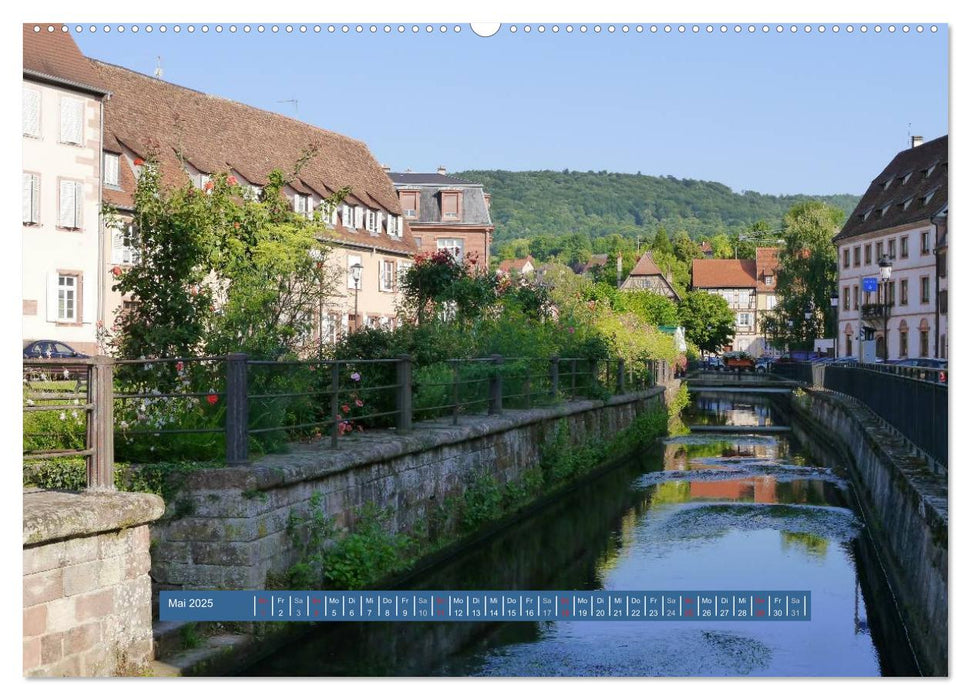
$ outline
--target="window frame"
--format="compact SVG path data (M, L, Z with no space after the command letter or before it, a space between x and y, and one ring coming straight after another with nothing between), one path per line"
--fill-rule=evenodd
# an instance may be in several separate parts
M57 222L56 228L60 230L77 231L83 231L83 207L84 185L83 181L67 178L58 178ZM74 225L69 226L64 224L61 216L63 189L64 185L70 183L74 185Z
M900 281L900 306L907 306L909 302L909 278L902 278Z
M920 304L930 304L930 277L925 275L920 277Z
M872 264L872 244L868 243L864 245L864 265L868 265Z
M111 189L120 189L121 171L121 155L107 151L103 151L102 176L102 181L105 186ZM115 179L113 182L108 180L108 169L107 165L109 158L113 159L115 163L114 171Z
M82 273L74 271L59 271L56 272L58 277L57 288L57 302L56 323L62 325L78 325L82 323L81 313L82 305L81 293L82 285ZM70 317L62 315L62 289L66 295L68 291L62 280L69 280L73 280L73 289L69 290L73 292L72 309L73 313ZM67 306L66 298L63 306Z
M383 259L380 261L379 280L379 291L384 292L394 292L396 279L395 274L395 260Z
M909 236L905 235L900 237L900 255L901 259L909 259Z
M31 210L29 219L21 223L28 226L37 226L41 225L41 177L40 173L29 171L23 171L22 176L22 188L25 183L25 179L29 177L31 180L31 199L30 204Z
M22 127L26 115L25 112L27 104L26 93L30 92L36 95L37 105L36 128L36 133L30 133L24 130L23 136L29 138L40 140L42 139L43 109L43 92L39 89L24 85L22 95Z
M68 95L61 95L59 105L61 110L58 137L58 143L65 145L69 145L79 147L83 147L85 138L85 127L84 123L85 107L85 100L83 99ZM78 134L78 141L65 140L64 127L64 111L65 105L72 102L79 105Z

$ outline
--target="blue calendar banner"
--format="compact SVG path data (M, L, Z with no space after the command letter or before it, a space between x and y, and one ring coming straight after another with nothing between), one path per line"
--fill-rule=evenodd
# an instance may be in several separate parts
M165 621L403 622L560 621L809 621L811 617L811 595L809 591L477 591L184 591L161 591L159 595L159 619Z
M863 277L862 280L862 288L864 292L878 292L878 282L877 278L873 277Z

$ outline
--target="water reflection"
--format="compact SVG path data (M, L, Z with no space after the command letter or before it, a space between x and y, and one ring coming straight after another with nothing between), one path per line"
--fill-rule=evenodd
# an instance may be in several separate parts
M312 639L293 645L249 670L249 675L733 676L737 675L860 676L913 672L909 665L877 650L857 570L861 523L847 504L846 485L834 465L813 463L790 437L736 434L695 434L668 440L657 450L590 481L543 511L409 583L408 588L472 590L528 589L597 590L811 589L813 596L812 622L693 622L393 623L334 623L323 625ZM771 405L756 398L746 419L739 405L717 414L744 421L778 420ZM701 402L703 415L712 404Z

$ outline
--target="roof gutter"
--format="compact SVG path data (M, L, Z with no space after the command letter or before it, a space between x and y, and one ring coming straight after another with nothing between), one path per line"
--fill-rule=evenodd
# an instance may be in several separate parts
M36 71L24 68L23 73L24 77L52 84L70 87L99 96L109 97L111 95L110 91L83 83Z

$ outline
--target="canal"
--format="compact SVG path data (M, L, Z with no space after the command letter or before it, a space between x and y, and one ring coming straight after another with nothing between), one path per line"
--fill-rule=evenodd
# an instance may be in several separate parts
M707 590L783 589L812 591L813 608L810 622L331 623L255 664L243 675L258 676L864 676L917 675L912 654L843 470L816 445L810 454L787 429L786 395L696 392L683 418L698 431L665 440L652 450L597 476L546 508L402 586L412 589Z

